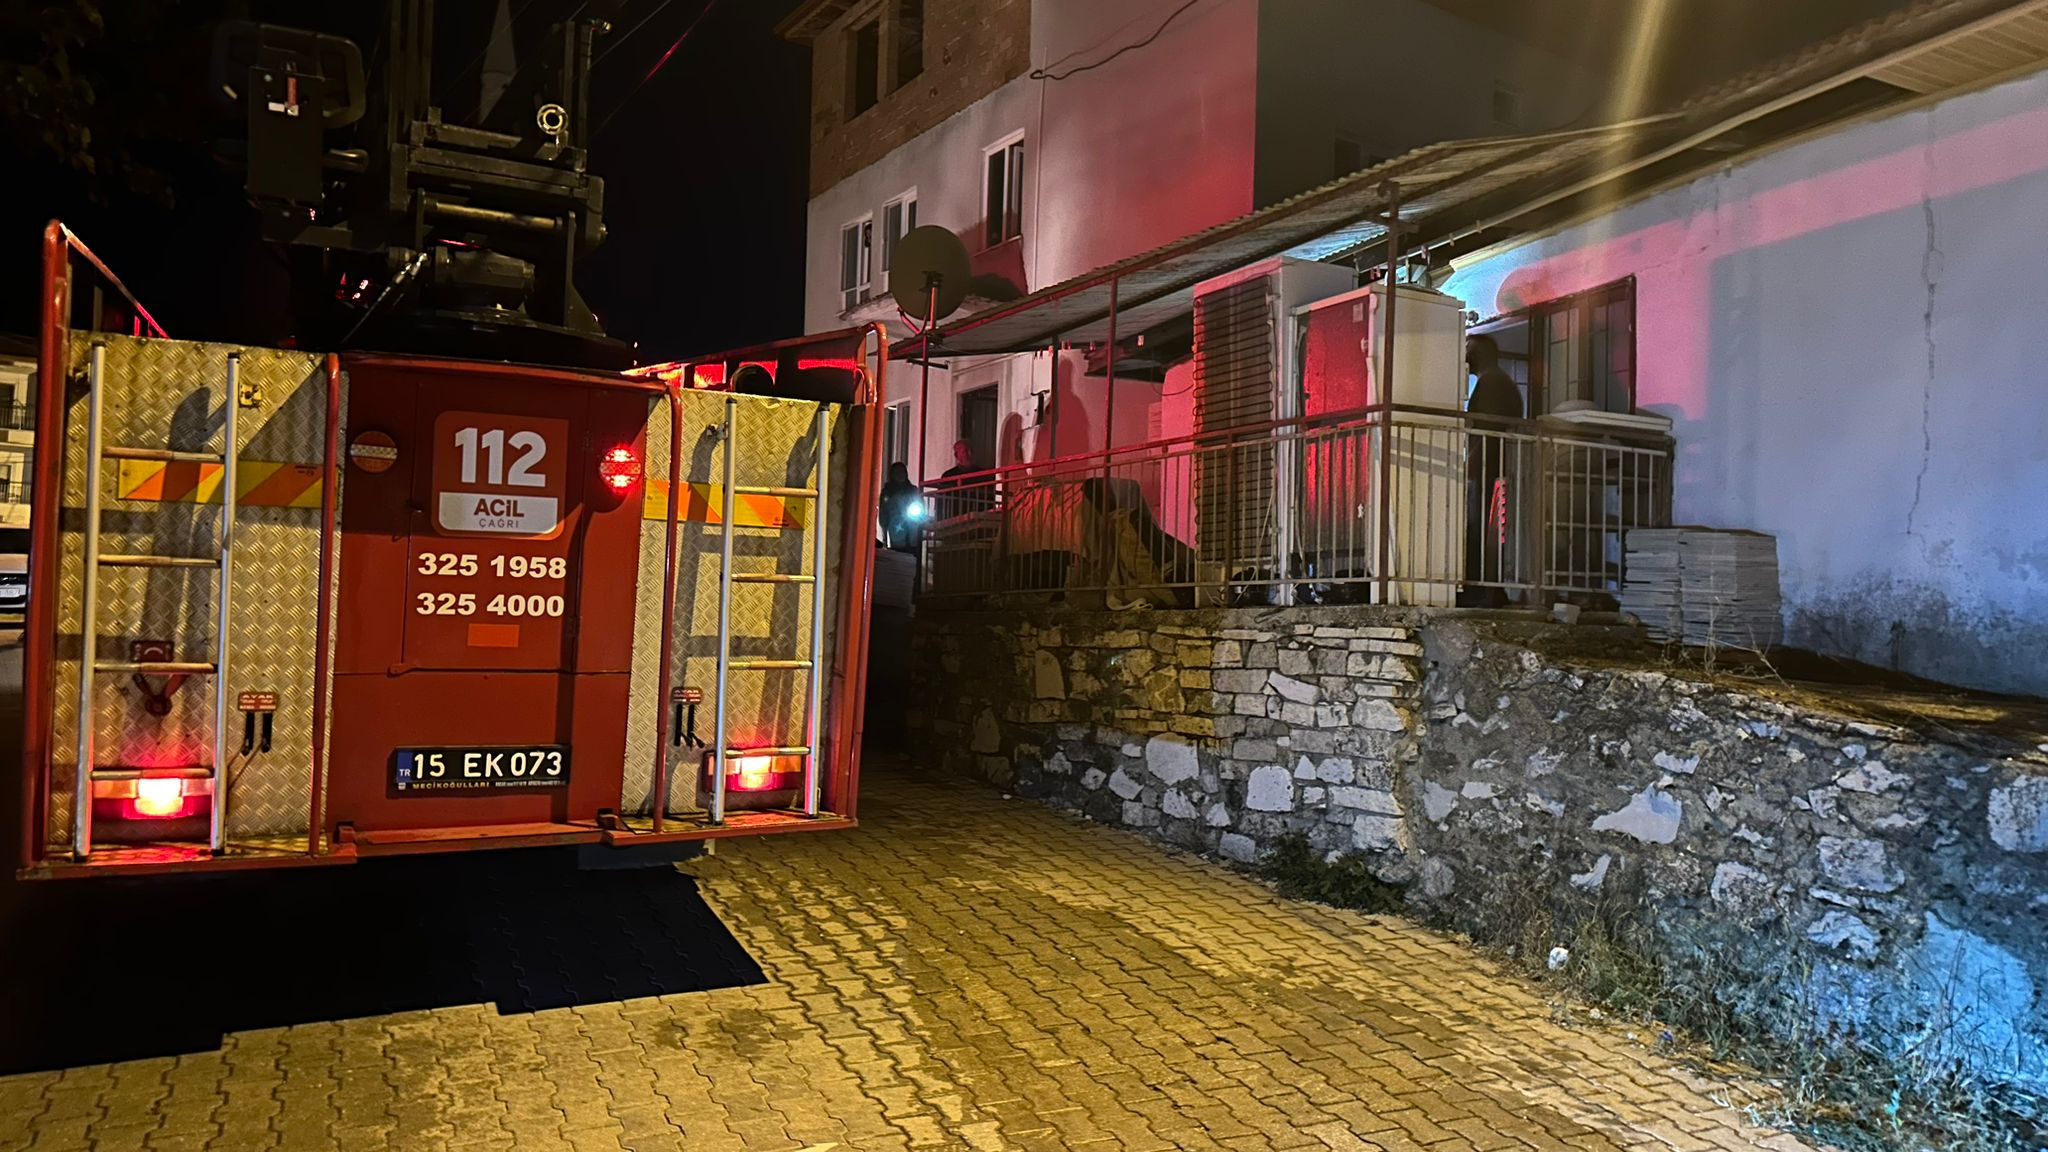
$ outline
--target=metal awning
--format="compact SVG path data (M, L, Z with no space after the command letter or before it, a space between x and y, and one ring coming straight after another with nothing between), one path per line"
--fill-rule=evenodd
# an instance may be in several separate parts
M1148 252L940 326L934 337L934 354L963 355L996 354L1040 349L1063 342L1088 343L1107 340L1113 290L1118 329L1125 335L1142 331L1189 312L1196 284L1277 255L1316 260L1386 239L1390 184L1399 190L1399 216L1410 244L1429 239L1435 223L1448 230L1458 209L1535 180L1573 171L1611 149L1633 150L1644 138L1666 130L1675 117L1667 115L1622 124L1545 134L1452 142L1429 146ZM897 344L898 355L916 355L921 343L913 338Z

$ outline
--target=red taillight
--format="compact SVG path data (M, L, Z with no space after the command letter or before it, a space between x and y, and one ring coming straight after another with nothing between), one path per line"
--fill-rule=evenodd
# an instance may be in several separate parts
M775 771L775 758L766 756L739 757L736 764L737 771L730 779L739 791L761 791L776 786L778 775Z
M146 777L135 782L135 792L132 803L137 816L147 818L168 818L182 815L185 807L184 780L170 777Z
M726 767L725 786L727 793L772 793L789 791L803 787L802 758L796 757L757 754L731 758ZM712 787L716 756L706 752L703 785L707 788Z
M629 447L614 448L604 453L599 462L600 477L608 489L615 493L625 493L638 484L642 477L642 467L639 459Z
M111 820L148 822L188 818L204 812L209 804L212 782L187 769L167 768L157 774L145 774L135 778L94 780L92 796L97 817ZM143 773L149 773L153 770L144 766Z

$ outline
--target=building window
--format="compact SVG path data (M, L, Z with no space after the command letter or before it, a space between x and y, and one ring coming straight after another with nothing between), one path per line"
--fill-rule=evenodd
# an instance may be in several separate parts
M1498 318L1471 328L1492 337L1501 351L1501 366L1523 391L1526 412L1533 417L1555 412L1567 404L1618 413L1633 413L1635 406L1634 281L1630 279Z
M1496 84L1492 94L1492 118L1497 125L1507 128L1519 128L1522 123L1522 97L1520 92L1504 85Z
M998 146L988 152L985 159L985 241L988 248L1022 236L1024 173L1024 141L1019 138Z
M875 106L886 93L893 92L915 80L924 72L925 0L890 0L886 6L878 4L859 23L846 29L846 117L849 121Z
M875 287L876 292L887 292L889 288L889 274L897 242L909 231L917 226L917 196L913 190L889 202L883 208L879 275Z
M1556 411L1562 403L1584 402L1601 411L1627 413L1634 410L1634 285L1631 279L1533 309L1532 334L1539 337L1542 411Z
M850 312L870 297L870 265L872 246L873 217L865 217L842 228L841 247L840 288L842 296L842 312Z
M920 76L924 67L924 0L896 0L894 25L895 87L899 88Z
M908 463L911 431L911 406L908 401L887 406L885 410L884 433L884 464Z
M877 104L880 93L880 25L878 19L870 19L848 33L848 119L857 116Z

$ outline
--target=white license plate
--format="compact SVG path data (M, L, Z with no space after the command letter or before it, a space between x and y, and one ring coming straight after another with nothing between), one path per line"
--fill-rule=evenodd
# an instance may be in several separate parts
M566 788L569 782L570 755L568 746L506 746L502 747L444 747L396 749L392 764L393 791L404 793L483 793L516 790Z

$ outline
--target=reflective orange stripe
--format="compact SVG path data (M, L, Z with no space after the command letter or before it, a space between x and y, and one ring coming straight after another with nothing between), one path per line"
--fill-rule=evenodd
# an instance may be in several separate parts
M116 496L122 500L204 503L219 503L221 468L218 464L145 462L120 460ZM238 504L263 507L318 508L321 502L321 469L316 466L244 460L238 462ZM806 522L806 500L743 493L735 497L735 516L740 527L802 530ZM717 524L721 520L722 488L717 484L686 483L679 514L684 521ZM650 479L644 487L643 517L650 520L665 520L668 514L666 481Z
M745 527L801 530L804 526L803 501L765 495L739 494L734 499L735 516L738 526ZM687 483L679 507L679 519L716 525L721 521L723 497L721 485ZM665 520L668 514L666 481L652 479L646 486L642 512L646 519Z
M116 496L123 500L210 503L219 503L222 467L218 464L170 463L120 460ZM315 466L244 460L238 462L237 502L249 506L308 508L320 507L320 469Z

